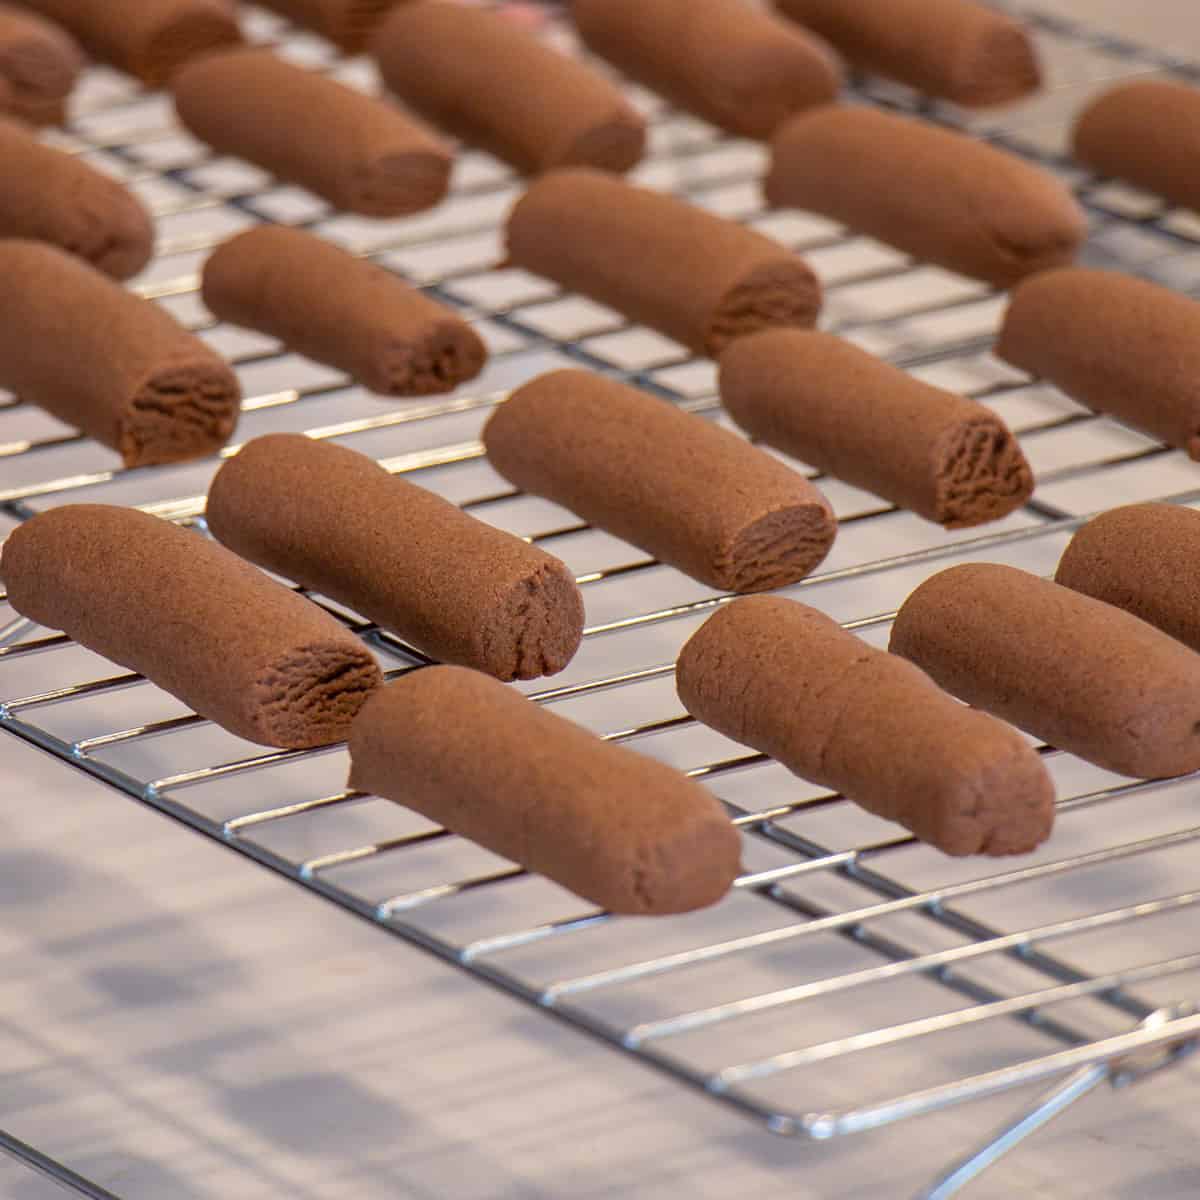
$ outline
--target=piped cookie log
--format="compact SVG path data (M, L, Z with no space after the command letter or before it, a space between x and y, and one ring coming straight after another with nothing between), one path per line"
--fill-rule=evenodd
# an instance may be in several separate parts
M775 134L765 192L771 206L800 208L820 214L902 250L913 257L1006 288L1029 275L1073 262L1087 234L1086 217L1068 189L1053 175L1013 155L959 133L918 120L865 107L825 107L790 119Z
M1054 818L1054 787L1037 753L1013 728L956 702L909 662L871 647L817 610L780 597L753 597L736 600L712 616L684 647L676 671L680 699L695 718L729 737L773 757L794 773L840 792L874 814L902 824L917 836L951 855L1025 853L1048 838Z
M70 505L45 512L16 527L4 544L0 567L9 602L17 612L142 675L233 734L268 746L306 748L344 740L356 713L381 680L380 668L362 643L329 614L208 539L136 510L102 505Z
M840 62L826 44L743 0L572 0L569 10L586 46L638 83L736 136L767 139L784 119L801 110L835 100L842 83Z
M45 101L24 99L14 93L6 80L0 87L0 113L10 116L28 125L36 127L57 126L65 125L69 118L68 104L66 100L49 100ZM6 94L11 98L7 101L3 100Z
M629 170L643 157L646 141L645 121L616 85L579 60L560 53L523 28L495 12L440 0L412 0L397 7L373 39L372 49L386 83L415 113L467 144L484 149L529 175L557 167L581 165L617 172Z
M261 3L300 26L310 29L332 41L348 53L356 53L362 51L379 25L393 8L407 0L260 0Z
M512 263L620 311L631 321L649 326L703 355L715 356L737 337L773 326L813 326L821 306L821 284L802 258L757 232L666 195L635 187L602 172L578 167L549 172L531 186L513 209L507 228L507 247Z
M926 94L969 107L987 107L1014 102L1039 90L1042 75L1031 34L1019 21L973 0L804 0L774 0L779 11L828 40L853 66L906 84Z
M1034 477L1015 437L995 414L979 403L930 386L834 335L814 331L770 330L733 342L720 359L720 387L723 404L737 423L753 437L809 465L948 528L966 528L999 519L1023 505L1033 493Z
M912 661L958 699L1003 718L1052 745L1114 772L1138 778L1174 777L1200 769L1200 655L1130 613L1010 566L980 563L957 566L936 575L917 588L900 609L891 634L891 650Z
M179 461L215 452L227 442L237 424L241 395L233 370L198 338L186 331L162 308L127 291L79 259L47 244L5 239L0 242L0 276L20 302L9 305L0 328L0 384L118 452L127 467Z
M497 471L517 487L549 499L711 587L727 591L750 592L782 587L807 576L826 556L836 535L836 521L825 498L805 477L726 430L615 380L584 371L562 370L540 377L518 390L496 411L483 432L488 458Z
M1103 176L1121 179L1187 209L1200 210L1200 87L1170 80L1144 79L1121 84L1104 92L1081 112L1073 131L1073 156Z
M33 13L0 2L0 79L6 82L11 90L2 109L37 124L52 123L43 118L60 114L84 66L84 56L77 42L64 28Z
M479 374L487 358L486 346L472 328L449 308L425 296L391 272L301 230L263 224L224 243L207 259L202 276L202 295L207 308L220 319L263 332L312 359L340 368L371 391L386 395L419 396L448 392Z
M140 0L121 3L116 0L21 0L22 4L69 30L92 56L139 78L147 86L162 86L181 66L195 58L242 42L235 8L231 0Z
M1121 420L1200 460L1200 303L1161 286L1118 272L1076 268L1049 272L1021 284L1013 293L996 347L996 355L1020 368L1047 380L1083 405Z
M84 260L107 275L124 280L136 274L147 264L153 252L154 230L151 218L138 198L121 183L89 166L82 158L42 143L23 125L10 118L0 117L0 160L5 165L0 175L0 238L18 238L49 243Z
M740 837L710 792L668 766L601 739L484 675L454 667L435 667L414 671L380 691L355 722L350 741L350 787L397 801L486 848L548 878L611 912L632 915L662 915L686 912L716 903L725 895L739 872Z
M1116 508L1089 521L1076 532L1060 561L1055 578L1060 585L1123 609L1195 650L1200 652L1200 512L1183 506L1160 503L1143 503Z
M573 577L562 562L519 538L481 522L440 497L384 470L374 460L344 447L296 434L271 434L251 440L217 472L208 496L207 522L216 539L245 558L350 607L433 658L483 671L504 680L536 678L563 670L579 647L584 621L583 601Z
M190 132L219 152L247 159L285 180L304 186L338 208L368 216L396 218L434 206L448 193L452 153L420 123L390 104L346 86L322 74L292 64L263 49L240 49L205 57L181 70L171 81L177 115Z

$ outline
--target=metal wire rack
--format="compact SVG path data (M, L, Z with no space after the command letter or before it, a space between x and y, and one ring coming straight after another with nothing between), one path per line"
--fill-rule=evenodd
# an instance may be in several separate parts
M634 743L713 787L745 835L745 871L728 901L704 914L651 922L613 918L395 806L345 789L345 751L265 752L214 728L147 683L0 608L0 726L513 995L784 1135L826 1140L1024 1085L1054 1088L927 1193L947 1197L1010 1147L1099 1083L1127 1084L1177 1060L1200 1039L1200 1016L1183 1000L1200 994L1200 958L1186 932L1200 895L1185 884L1200 848L1195 779L1158 783L1124 781L1043 747L1059 786L1059 828L1046 848L1022 861L952 861L691 722L673 696L673 662L680 644L725 597L709 591L549 505L510 491L483 461L478 428L511 386L571 361L635 382L706 418L721 420L711 365L609 311L514 270L500 269L500 223L520 184L483 155L465 154L451 200L433 213L392 223L344 215L244 164L216 158L173 126L168 103L99 68L88 77L78 119L57 142L128 181L156 212L159 253L137 286L235 361L248 396L240 438L280 427L345 440L482 517L549 547L575 568L589 607L584 649L565 674L524 690L617 742ZM895 608L917 582L952 562L985 558L1050 572L1071 531L1093 510L1148 497L1200 504L1200 473L1179 454L1088 412L987 354L1004 298L807 214L764 211L757 184L765 153L636 95L653 120L653 156L636 177L763 230L807 255L829 289L825 324L931 380L976 396L1009 420L1040 475L1036 497L1019 513L985 530L950 535L833 480L822 480L843 524L835 554L816 575L789 590L873 641L885 636ZM467 313L490 344L494 359L480 384L446 401L388 403L261 337L214 323L198 302L196 268L216 241L261 219L300 224L387 265ZM926 105L930 118L962 124L1041 163L1074 184L1093 221L1088 259L1200 292L1200 219L1072 168L1060 154L1065 116L1096 86L1124 74L1197 69L1156 50L1106 39L1031 11L1055 86L999 124ZM105 452L12 397L0 400L0 510L14 523L52 505L88 499L134 505L203 530L203 493L219 460L168 468L117 470ZM249 25L298 60L370 88L370 71L258 12ZM369 643L393 677L423 661L408 645L316 596ZM112 1195L2 1133L0 1147L83 1195ZM905 108L917 104L903 89L860 83L862 101Z

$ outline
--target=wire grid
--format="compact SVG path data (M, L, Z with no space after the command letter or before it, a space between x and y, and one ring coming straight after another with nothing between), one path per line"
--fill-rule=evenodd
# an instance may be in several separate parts
M266 752L214 728L135 675L123 673L59 635L15 620L0 630L0 725L485 980L785 1134L824 1140L1018 1086L1067 1077L1069 1087L1130 1080L1175 1060L1200 1032L1200 1019L1181 1000L1200 993L1200 959L1186 933L1200 894L1186 885L1200 835L1190 810L1197 781L1125 781L1043 746L1059 789L1059 827L1047 847L1025 859L953 861L692 722L673 695L673 663L680 645L726 597L706 589L549 504L513 492L483 462L478 429L508 389L552 367L579 363L643 386L701 416L722 421L712 365L605 309L518 271L501 269L501 223L520 183L486 156L464 154L451 200L433 213L387 223L345 215L245 164L216 158L174 126L167 102L100 68L87 77L80 117L57 142L130 182L156 213L159 253L135 286L235 361L248 398L239 439L281 427L345 441L484 518L552 549L575 569L589 607L584 649L563 675L521 689L615 742L632 743L712 786L744 833L746 870L728 901L703 914L651 921L616 919L392 804L345 790L345 749ZM880 645L903 596L929 574L965 559L1001 560L1049 574L1072 530L1095 509L1146 497L1200 504L1200 474L1182 455L1087 411L988 355L1004 300L985 286L921 264L809 214L764 211L758 187L765 152L634 94L653 122L652 158L634 177L769 233L807 256L828 287L824 324L929 380L975 396L1009 421L1039 474L1038 493L1021 512L981 531L947 533L834 480L820 479L843 524L836 550L816 575L787 591ZM472 319L494 353L484 378L447 400L389 403L255 334L214 323L198 302L196 270L214 243L262 219L301 225L394 269ZM1134 271L1185 291L1200 292L1200 221L1128 188L1089 178L1062 159L1063 118L1090 90L1121 74L1192 71L1192 66L1031 13L1057 86L998 125L925 105L927 117L966 125L1058 173L1075 186L1093 221L1087 261ZM203 529L203 493L220 459L168 468L117 470L110 455L12 397L0 406L0 504L14 522L57 504L86 500L130 504ZM365 63L338 61L324 44L253 12L249 27L294 59L369 89L376 85ZM425 660L396 637L315 596L368 642L392 678ZM860 83L859 99L901 109L917 105L902 88Z

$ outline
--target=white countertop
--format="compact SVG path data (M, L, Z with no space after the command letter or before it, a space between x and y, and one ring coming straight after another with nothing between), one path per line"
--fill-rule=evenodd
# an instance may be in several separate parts
M6 738L0 745L0 1033L0 1126L131 1200L398 1200L580 1200L747 1196L762 1200L910 1197L962 1150L1019 1109L1021 1096L1006 1097L841 1143L814 1146L777 1138L457 972L38 751ZM1122 1200L1181 1200L1199 1189L1197 1068L1187 1065L1132 1092L1098 1092L966 1192L974 1199L1112 1197ZM18 1166L2 1165L0 1192L7 1200L33 1200L61 1194Z

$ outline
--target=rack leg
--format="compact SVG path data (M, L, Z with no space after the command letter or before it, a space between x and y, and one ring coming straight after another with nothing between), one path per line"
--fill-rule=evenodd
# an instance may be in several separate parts
M1196 1037L1186 1037L1154 1045L1145 1051L1081 1068L1052 1090L1027 1114L1006 1128L936 1182L931 1189L922 1193L916 1200L948 1200L998 1160L1106 1080L1115 1088L1126 1087L1170 1068L1195 1051L1200 1043ZM1197 1007L1190 1002L1158 1009L1140 1022L1139 1029L1152 1030L1167 1028L1173 1023L1196 1015Z
M65 1166L0 1129L0 1154L5 1154L57 1184L66 1191L78 1196L87 1197L91 1200L121 1200L115 1194L79 1175Z
M1047 1094L1031 1111L1007 1127L936 1182L930 1190L922 1192L915 1200L948 1200L1002 1157L1109 1078L1112 1070L1111 1064L1104 1063L1082 1068Z

